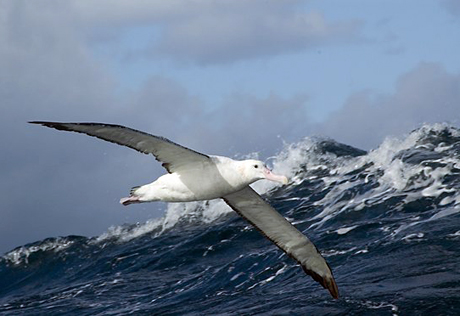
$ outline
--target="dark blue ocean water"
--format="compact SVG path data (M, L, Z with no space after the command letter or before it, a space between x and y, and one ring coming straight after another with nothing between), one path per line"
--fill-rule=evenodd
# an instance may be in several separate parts
M292 183L283 187L268 187L266 183L259 183L254 187L265 194L265 198L313 241L327 259L334 273L342 297L334 301L323 288L304 273L300 267L233 212L222 202L170 204L164 218L142 224L111 228L103 235L91 238L76 236L50 238L12 250L0 258L0 315L145 315L449 315L460 315L460 130L446 125L424 126L402 139L386 139L377 149L367 152L326 139L308 138L299 143L287 145L273 161L274 171L289 175Z

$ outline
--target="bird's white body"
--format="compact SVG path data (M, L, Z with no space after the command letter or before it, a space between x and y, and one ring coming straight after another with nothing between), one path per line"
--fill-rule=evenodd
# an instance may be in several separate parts
M121 199L120 202L125 205L137 203L157 201L172 202L184 202L217 199L232 193L239 191L250 184L260 179L267 178L285 183L288 181L285 177L272 174L264 165L261 161L255 160L250 160L238 161L226 157L214 156L209 156L209 161L197 162L191 164L186 168L182 168L172 173L165 174L153 182L133 189L130 197Z

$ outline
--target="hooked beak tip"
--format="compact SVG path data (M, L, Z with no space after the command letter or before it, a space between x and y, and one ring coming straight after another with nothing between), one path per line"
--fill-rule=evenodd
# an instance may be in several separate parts
M281 182L281 183L285 185L288 184L288 178L285 176L283 176Z

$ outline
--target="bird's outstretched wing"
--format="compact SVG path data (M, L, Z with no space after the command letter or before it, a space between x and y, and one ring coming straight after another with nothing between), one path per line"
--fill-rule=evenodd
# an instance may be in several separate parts
M129 147L145 154L151 154L171 173L180 170L182 166L189 165L192 163L209 163L211 159L207 155L199 153L175 143L163 137L153 135L140 131L119 125L95 123L66 123L38 121L33 121L28 123L41 125L59 130L82 133L121 145Z
M334 298L339 298L338 288L335 281L329 266L312 242L266 202L265 202L261 196L248 186L242 190L222 197L226 203L241 216L247 220L264 235L286 253L300 264L305 272L327 289Z

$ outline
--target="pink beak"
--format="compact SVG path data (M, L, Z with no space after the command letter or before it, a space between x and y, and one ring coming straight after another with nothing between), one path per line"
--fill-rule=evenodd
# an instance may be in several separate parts
M265 168L264 171L265 178L268 180L282 183L283 184L287 184L288 182L288 181L287 177L280 175L276 175L271 172L268 168Z

